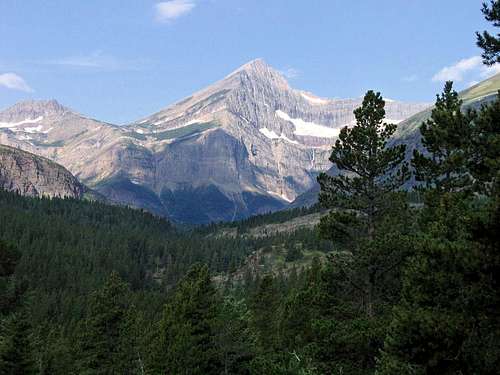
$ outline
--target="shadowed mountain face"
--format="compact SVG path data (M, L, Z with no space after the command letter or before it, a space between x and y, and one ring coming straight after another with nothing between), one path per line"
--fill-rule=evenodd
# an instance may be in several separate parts
M329 168L329 150L341 127L352 124L354 120L352 111L361 104L361 99L332 100L317 97L309 93L292 89L280 74L261 60L255 60L243 66L222 80L148 117L128 125L119 127L87 118L54 102L23 102L0 113L0 143L12 145L52 159L65 166L86 184L112 200L149 210L177 221L193 223L239 219L250 215L281 209L315 185L315 178L318 173ZM410 104L387 100L387 117L390 121L399 122L426 108L428 104Z
M390 144L407 144L406 155L407 160L411 160L414 150L418 149L422 150L421 137L419 129L422 123L428 120L431 116L432 106L412 116L398 124L397 130ZM473 86L459 93L460 97L463 101L463 109L473 108L478 109L483 105L487 104L495 100L500 89L500 74L496 75ZM297 197L295 201L290 205L293 207L305 207L313 205L318 201L319 185L315 184L312 188ZM330 168L329 173L334 174L336 173L334 168ZM409 182L409 187L416 182L413 180Z

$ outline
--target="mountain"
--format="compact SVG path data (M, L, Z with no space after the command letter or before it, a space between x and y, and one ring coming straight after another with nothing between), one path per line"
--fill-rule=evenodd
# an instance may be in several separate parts
M71 173L61 166L45 158L37 156L21 150L6 146L0 144L0 188L5 190L18 192L20 195L35 197L53 197L82 198L86 189Z
M229 221L286 207L301 194L314 187L316 175L330 166L328 159L330 147L341 127L354 122L352 111L361 104L361 99L332 99L320 98L308 92L292 89L280 73L259 59L249 62L220 81L148 117L120 127L87 118L54 102L23 102L0 113L0 141L50 158L66 167L84 183L112 200L145 209L180 222L205 223L212 221ZM403 103L387 99L387 114L390 121L398 122L428 107L425 103Z
M422 123L430 118L433 106L417 113L398 124L398 127L390 144L407 144L406 154L407 160L410 160L413 154L413 150L422 148L419 128ZM463 109L473 108L478 109L483 105L495 100L500 89L500 74L497 74L459 93L460 98L463 100ZM319 189L319 185L315 184L312 188L299 196L292 202L291 207L305 207L310 206L316 203L318 199ZM330 169L328 173L335 173L334 169Z

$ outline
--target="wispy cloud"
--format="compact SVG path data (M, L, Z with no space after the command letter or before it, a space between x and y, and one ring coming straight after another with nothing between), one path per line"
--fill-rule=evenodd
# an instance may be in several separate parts
M0 74L0 86L15 90L27 92L32 92L34 91L26 82L23 78L18 75L14 73L2 73L4 74Z
M489 67L484 65L483 65L481 56L474 56L472 57L463 59L449 66L443 68L432 77L432 81L437 82L451 81L460 82L464 81L466 79L470 79L472 83L480 79L485 79L494 75L500 72L500 63Z
M436 82L451 81L462 82L466 73L476 69L482 65L482 60L480 56L474 56L469 58L463 59L459 61L454 64L443 68L432 77L432 80Z
M107 55L100 51L95 51L89 54L69 56L45 61L44 64L64 66L75 68L84 68L102 70L110 71L125 70L139 70L147 64L148 60L133 60L119 59L111 55Z
M299 77L300 73L300 70L291 67L287 67L287 68L280 70L279 71L282 75L289 79L293 79Z
M160 2L155 5L156 19L158 22L167 23L172 21L190 12L194 9L196 5L193 0L169 0L171 1Z

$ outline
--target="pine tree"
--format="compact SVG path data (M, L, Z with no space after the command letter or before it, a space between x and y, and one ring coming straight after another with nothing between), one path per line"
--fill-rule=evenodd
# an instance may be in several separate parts
M225 297L222 303L220 316L216 339L218 350L221 355L223 363L223 374L247 374L248 370L249 364L255 355L255 337L250 328L250 312L247 307L244 300L238 300L230 295Z
M452 374L463 373L496 374L500 363L500 319L497 312L500 307L500 281L498 276L500 268L499 244L497 239L500 214L500 193L495 165L498 165L497 131L500 108L496 102L489 107L484 107L471 124L460 113L459 100L451 92L451 84L447 85L440 103L447 97L452 105L440 107L438 118L447 120L437 122L442 126L434 132L427 129L430 141L427 160L439 160L447 166L450 175L442 177L432 169L421 168L419 172L424 180L431 181L439 177L438 184L449 177L442 189L432 189L419 216L421 233L415 242L416 251L407 264L403 275L402 298L395 308L393 317L378 365L378 373L383 374ZM462 189L469 184L470 175L487 188L481 188L482 196L462 194ZM461 130L469 136L466 141L456 138ZM451 159L448 163L443 155ZM469 161L467 155L474 155Z
M122 345L125 333L124 329L126 321L128 286L117 273L113 272L101 289L92 294L88 308L88 316L82 323L80 327L80 335L76 354L79 374L133 374L135 359L129 355L130 351Z
M464 200L461 195L444 193L437 207L432 208L432 220L427 223L425 232L417 243L417 252L408 263L403 276L402 299L395 308L392 322L386 338L378 369L381 374L450 374L463 373L496 374L500 363L500 320L497 313L500 306L499 272L500 268L500 258L498 254L498 241L493 233L498 229L499 211L498 198L485 206L471 205L470 199Z
M197 264L193 266L179 284L171 301L166 305L162 319L159 325L159 334L156 340L152 362L155 373L206 375L219 374L224 371L217 348L217 331L219 306L220 302L215 289L211 281L208 267Z
M375 254L371 249L371 243L376 240L380 242L382 233L377 231L389 213L395 210L395 203L399 204L401 200L396 198L395 194L409 178L408 166L404 162L406 145L388 146L388 142L396 129L396 125L385 123L385 103L380 94L369 90L365 96L361 107L355 110L356 125L351 128L346 127L341 130L339 137L332 149L330 160L339 170L339 176L330 176L324 173L319 176L318 180L321 186L320 203L327 208L331 209L330 213L321 219L320 230L324 238L331 239L335 241L344 240L344 245L349 246L353 253L354 261L359 261L367 266L364 273L366 278L362 285L352 281L363 294L364 306L367 316L373 316L374 310L373 306L375 282L387 268L375 263L389 259ZM404 203L400 209L405 211Z
M334 238L339 234L351 232L348 226L355 224L359 224L355 236L364 235L373 240L377 218L384 215L385 198L388 194L398 189L405 183L409 176L407 167L404 161L406 145L387 146L387 142L396 130L396 124L384 123L385 111L385 103L380 94L369 90L364 98L362 106L354 111L356 119L356 125L351 128L345 126L341 131L338 139L333 147L330 161L337 167L340 172L338 176L332 176L322 173L318 178L321 188L320 203L328 208L352 210L339 213L333 213L326 218L333 219L331 225L327 225L323 233L327 237ZM363 232L357 231L361 227Z
M0 241L0 374L11 375L35 374L35 367L32 346L30 335L32 330L28 308L25 303L22 291L18 287L13 276L20 257L20 255L15 248Z
M426 188L432 188L439 192L463 191L471 186L471 179L466 164L470 142L472 135L472 124L476 116L476 112L471 110L464 113L461 108L463 103L458 94L452 87L452 82L446 82L443 93L438 96L430 119L422 124L420 130L422 137L422 144L426 150L426 154L414 149L412 164L415 170L416 181L423 182Z
M476 190L484 194L491 195L494 188L500 180L500 91L496 99L493 103L482 107L474 121L472 130L471 147L469 154L468 167L476 183Z
M280 301L278 289L276 282L271 275L266 275L260 282L254 295L251 297L250 306L252 314L251 323L253 329L257 336L258 346L259 350L264 353L271 352L276 348L277 342L277 325L278 309Z
M500 62L500 34L492 35L486 31L482 33L476 32L477 44L483 51L482 56L484 64L491 65ZM486 20L492 23L494 27L500 27L500 1L496 0L491 0L489 7L487 3L483 3L482 11Z
M30 322L30 318L24 306L23 308L0 321L0 374L4 375L27 375L36 373L35 366L30 338L32 328Z

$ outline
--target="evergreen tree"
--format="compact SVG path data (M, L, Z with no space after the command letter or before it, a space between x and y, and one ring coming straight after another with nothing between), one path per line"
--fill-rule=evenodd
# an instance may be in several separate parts
M13 276L20 257L20 255L15 248L0 241L0 374L10 375L35 374L35 367L31 342L30 337L32 329L30 322L30 318L28 309L21 299L23 292L18 287Z
M152 366L157 374L185 374L202 375L219 374L223 372L223 367L217 347L217 337L218 317L220 301L216 291L211 281L208 267L199 264L193 266L180 282L172 299L166 306L163 317L159 326L159 334L156 340Z
M128 299L128 286L117 273L113 272L101 289L93 293L90 299L87 316L80 327L80 335L76 354L79 374L135 374L135 359L131 355L130 350L122 345L128 332L124 332Z
M30 322L30 318L25 306L16 312L0 320L0 375L28 375L36 373L36 369L30 337L32 329Z
M404 162L406 145L396 145L389 147L387 143L396 130L396 125L385 123L385 103L380 94L369 90L365 96L361 107L355 110L356 126L343 128L332 150L330 160L339 170L339 176L332 176L322 173L318 179L321 187L320 203L327 208L331 209L330 213L321 219L320 230L324 238L335 240L346 240L351 247L355 260L361 260L367 264L365 285L359 285L358 289L363 292L365 311L368 316L373 316L373 295L376 279L382 268L369 263L375 258L371 258L370 243L376 239L378 227L390 211L394 211L394 203L399 203L400 199L394 199L394 194L409 178L408 166Z
M255 357L255 337L250 328L250 312L247 307L244 300L238 300L230 295L224 298L220 311L219 324L216 338L218 350L221 356L223 363L223 370L222 374L248 374L250 361Z
M498 203L484 207L471 204L470 200L454 193L444 193L437 207L431 208L433 219L427 223L425 232L417 243L417 252L408 263L403 276L402 301L396 306L379 365L379 373L384 374L450 374L465 373L492 374L497 373L500 362L500 347L498 339L500 332L500 320L497 312L500 307L500 285L498 275L500 264L498 241L493 239L491 229L498 226Z
M263 353L268 353L273 351L277 346L277 317L280 301L278 288L275 281L271 275L266 275L260 282L254 295L251 297L250 306L252 314L251 321L252 328L256 333L258 345L258 349Z
M414 149L412 164L415 170L416 180L424 183L426 188L432 188L439 192L462 191L471 186L471 180L466 165L472 132L472 124L477 114L471 110L464 113L461 109L463 102L459 98L457 92L452 89L452 82L446 82L443 93L438 96L430 119L422 124L420 128L422 139L422 145L426 148L427 154Z
M483 51L482 56L484 64L491 65L500 62L500 34L492 35L486 31L482 33L476 32L477 40L477 44ZM500 1L496 0L491 0L489 6L487 3L483 3L482 11L486 20L492 23L494 27L500 27Z
M492 189L497 185L500 180L500 92L495 101L491 104L483 107L479 112L473 123L470 153L468 163L468 167L476 182L476 190L487 195L492 195Z
M499 222L500 196L494 166L499 161L494 142L497 124L490 123L499 116L497 102L488 108L484 106L472 125L471 138L466 142L455 139L450 133L468 127L462 116L457 115L459 109L456 98L452 98L454 111L443 111L440 116L449 120L440 122L441 128L438 134L444 134L442 141L433 135L434 139L429 150L429 159L435 160L443 155L442 150L446 148L458 156L448 164L453 166L447 189L432 189L419 216L422 233L415 243L416 250L406 267L403 277L402 300L395 306L393 319L388 332L378 366L379 374L449 374L465 373L496 374L500 363L500 319L497 312L500 307L500 284L498 274L500 267L499 244L496 238ZM483 197L460 193L469 174L481 182L487 182L489 188L481 189ZM437 176L434 170L424 168L419 171L424 179L431 180ZM475 156L470 161L463 156L469 153ZM450 94L451 85L447 85L445 96ZM452 149L450 138L454 140L456 149ZM488 144L494 148L484 147Z

